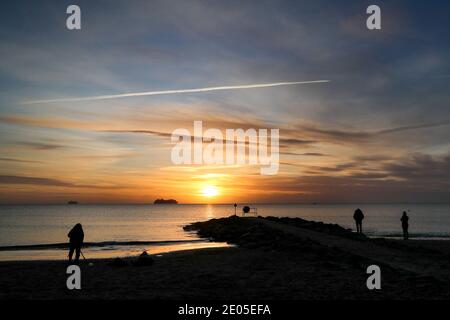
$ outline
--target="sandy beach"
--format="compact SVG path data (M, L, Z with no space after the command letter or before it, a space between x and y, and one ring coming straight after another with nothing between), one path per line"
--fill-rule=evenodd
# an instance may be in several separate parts
M336 225L308 221L297 218L241 218L232 216L224 219L215 219L186 226L185 230L196 231L200 237L237 245L230 248L217 248L182 251L153 256L154 262L151 266L133 266L134 258L123 259L125 266L113 266L110 259L82 261L80 265L82 272L82 290L69 291L66 287L66 262L54 261L0 262L0 299L228 299L325 300L346 299L354 300L367 299L450 299L450 242L435 240L425 241L413 240L405 241L366 238ZM370 291L366 286L366 267L373 264L380 266L382 274L382 289Z

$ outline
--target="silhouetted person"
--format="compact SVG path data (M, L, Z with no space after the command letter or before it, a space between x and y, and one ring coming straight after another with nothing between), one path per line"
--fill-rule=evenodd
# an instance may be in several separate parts
M70 231L68 234L69 239L69 263L72 262L72 257L75 250L75 263L78 263L81 251L81 247L83 243L84 238L84 234L81 223L77 223Z
M400 220L401 220L402 224L403 234L404 240L408 240L409 236L408 230L409 224L409 218L406 212L407 211L404 211L402 216Z
M353 217L355 221L357 230L357 233L362 233L362 222L364 218L364 215L361 209L357 208L354 213Z

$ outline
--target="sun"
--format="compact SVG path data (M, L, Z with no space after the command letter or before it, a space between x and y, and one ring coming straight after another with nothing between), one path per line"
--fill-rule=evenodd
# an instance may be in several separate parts
M210 185L207 186L201 190L202 195L206 197L214 197L218 195L219 194L219 190L216 186Z

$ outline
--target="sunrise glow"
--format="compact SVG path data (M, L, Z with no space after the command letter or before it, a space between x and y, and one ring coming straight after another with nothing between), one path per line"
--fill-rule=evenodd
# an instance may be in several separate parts
M209 185L207 186L201 190L202 195L206 197L214 197L219 195L219 189L215 186Z

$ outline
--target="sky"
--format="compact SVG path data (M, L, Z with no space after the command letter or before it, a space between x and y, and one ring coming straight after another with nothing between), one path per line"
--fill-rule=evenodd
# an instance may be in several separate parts
M450 45L448 39L450 4L446 1L244 1L194 0L146 1L19 1L0 3L0 204L63 203L73 199L83 203L152 203L155 198L174 198L183 203L269 203L448 202L450 198ZM202 120L204 128L228 129L280 129L280 168L276 175L262 176L256 165L175 165L171 160L171 133L178 128L192 129L195 120ZM85 98L146 92L317 80L330 82L243 89L92 99ZM70 31L66 29L66 7L72 4L81 6L82 29ZM367 30L366 7L375 3L381 7L382 30Z

